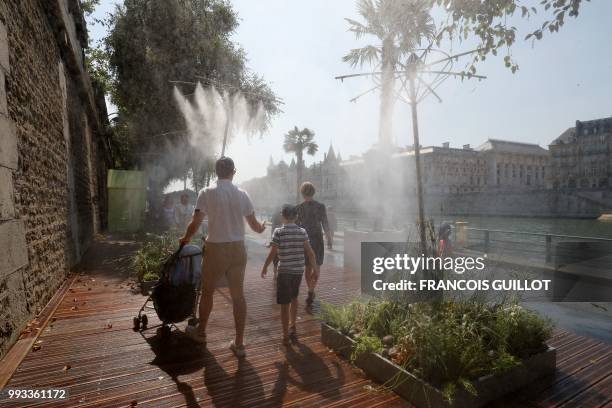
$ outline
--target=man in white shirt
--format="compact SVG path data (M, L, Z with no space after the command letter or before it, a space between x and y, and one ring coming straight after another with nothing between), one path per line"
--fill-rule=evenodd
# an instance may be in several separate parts
M233 304L233 311L237 336L230 344L230 348L238 358L245 357L244 340L244 332L246 317L246 303L243 290L244 276L247 258L244 242L245 220L253 231L261 234L265 229L265 224L257 221L251 201L247 193L234 185L232 181L236 171L233 160L228 157L222 157L215 163L215 169L218 179L216 186L203 189L199 194L191 221L183 238L179 239L181 244L187 244L199 228L205 216L208 216L208 235L206 239L202 268L203 274L199 314L199 324L197 328L189 326L186 331L189 336L201 343L206 343L206 327L213 305L213 296L217 281L222 276L226 276L228 282Z

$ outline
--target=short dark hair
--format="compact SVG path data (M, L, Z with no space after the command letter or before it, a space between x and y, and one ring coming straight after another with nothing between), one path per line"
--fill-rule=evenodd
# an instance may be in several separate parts
M231 158L223 156L216 161L215 166L215 172L217 177L221 179L228 178L234 173L235 169L234 161Z
M292 220L296 218L297 216L297 210L296 206L289 204L284 204L281 210L281 214L284 218L288 220Z
M315 195L316 190L314 186L311 182L305 182L300 186L300 191L302 195L307 197L311 197Z

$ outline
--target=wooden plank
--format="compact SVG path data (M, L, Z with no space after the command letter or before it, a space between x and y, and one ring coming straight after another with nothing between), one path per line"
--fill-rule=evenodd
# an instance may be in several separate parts
M37 323L31 328L32 330L19 338L15 345L11 348L0 362L0 389L4 388L19 365L31 350L33 346L49 322L71 284L74 278L69 276L64 282L60 288L51 299L36 318Z
M608 375L607 377L596 383L591 387L575 396L558 407L566 408L593 407L602 406L612 401L611 392L612 394L612 375Z

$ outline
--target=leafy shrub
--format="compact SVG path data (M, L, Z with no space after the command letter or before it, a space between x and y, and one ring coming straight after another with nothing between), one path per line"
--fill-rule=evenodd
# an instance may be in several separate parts
M359 337L357 341L356 346L350 358L354 361L360 354L367 352L381 352L383 348L382 342L380 338L375 336L364 335Z
M472 382L484 375L503 372L519 364L521 360L545 349L545 341L549 339L552 332L551 322L515 304L507 305L503 304L493 305L469 301L453 302L421 302L408 305L389 301L351 302L343 306L322 305L321 319L345 334L351 335L357 342L352 358L356 358L361 352L372 351L379 352L383 350L382 337L392 334L397 351L392 357L393 361L441 389L449 400L459 386L472 394L476 392Z
M140 250L135 253L134 260L134 266L136 270L137 277L139 281L151 281L159 279L159 275L163 262L177 249L178 237L170 234L165 234L160 236L152 234L147 234L146 238Z
M537 315L517 305L512 305L509 307L498 311L498 317L496 320L496 326L499 331L505 333L505 343L507 348L507 352L520 358L525 358L543 350L545 341L551 337L553 325L549 319L543 319Z

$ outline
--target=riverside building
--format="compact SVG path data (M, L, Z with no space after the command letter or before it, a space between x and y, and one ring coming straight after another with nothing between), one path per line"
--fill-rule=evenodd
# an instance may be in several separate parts
M429 214L484 214L491 215L596 217L612 208L612 117L589 121L577 121L576 126L567 130L550 144L549 150L535 144L496 139L489 139L476 148L470 146L452 147L447 143L437 146L421 146L422 179L426 208ZM317 199L341 211L358 211L368 210L378 213L396 214L398 208L415 208L416 185L413 147L397 148L384 154L374 147L360 156L351 156L345 160L330 146L322 161L311 164L303 170L303 180L311 181L317 189ZM243 184L263 210L273 211L281 203L293 201L297 185L297 166L295 161L274 163L271 158L266 176L249 180Z

